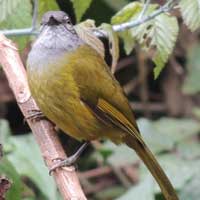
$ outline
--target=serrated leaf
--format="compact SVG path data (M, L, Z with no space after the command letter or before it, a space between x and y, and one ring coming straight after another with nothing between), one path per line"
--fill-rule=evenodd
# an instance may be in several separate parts
M112 71L113 75L116 70L117 63L119 58L119 41L117 33L115 32L114 31L111 25L109 24L104 23L99 27L102 29L107 33L107 35L109 42L109 50L112 57L111 73Z
M200 1L198 0L181 0L179 3L179 5L183 19L185 23L190 29L192 31L194 31L200 28Z
M3 20L7 20L7 17L12 14L13 14L13 13L21 1L22 0L1 0L0 3L0 22L5 21Z
M119 24L136 20L139 16L142 10L143 6L143 4L139 2L132 2L134 3L130 3L117 13L116 14L116 15L112 17L111 23L114 25L115 24ZM136 35L137 32L139 34L137 35L144 34L140 31L145 32L148 25L149 24L145 23L137 27L117 33L119 34L119 35L122 39L124 43L124 48L127 55L130 54L136 43L136 42L141 43L143 42L138 41L136 40L140 40L139 37L136 37L137 33ZM147 16L149 14L157 8L157 4L150 4L147 11L146 12Z
M177 39L178 31L178 25L176 17L170 16L167 12L159 15L153 19L136 27L131 28L129 31L131 34L133 42L133 46L136 40L145 50L149 51L149 49L153 49L155 53L153 60L156 66L154 69L154 75L156 79L163 68L169 57L172 52L174 46ZM112 18L112 24L118 24L135 20L137 19L142 9L142 3L134 2L127 5ZM147 16L153 12L158 6L158 4L150 4L145 14ZM130 37L125 37L129 35L120 33L123 40L128 40L126 44L130 41ZM129 46L127 51L127 47L126 49L127 54L132 50Z
M171 16L167 14L162 14L155 18L155 30L154 35L152 38L152 42L150 45L154 48L155 45L156 47L156 54L153 60L156 65L154 69L154 78L156 79L159 75L167 61L169 57L172 52L176 42L179 30L178 22L176 17Z
M153 49L155 52L155 56L154 54L153 60L156 66L155 65L154 72L154 77L157 78L162 70L168 59L170 54L172 53L175 43L177 39L179 29L178 25L177 18L169 15L170 14L165 13L158 16L150 21L139 26L131 29L132 33L132 35L136 37L139 44L141 44L144 50L149 51L149 49Z
M104 57L105 51L104 46L100 39L94 35L92 29L96 28L94 20L91 20L89 19L85 21L74 26L75 29L80 38L84 41L90 46L96 50L101 56L103 59Z
M195 45L195 46L191 48L189 54L188 53L187 64L187 68L188 74L184 82L183 88L183 92L186 94L193 95L199 92L200 92L200 86L199 82L200 72L200 64L199 66L200 60L200 45Z
M73 3L73 5L75 12L78 23L79 22L84 14L87 10L92 2L92 0L83 0L85 1L81 0L71 0Z
M31 2L27 0L20 0L20 2L15 10L12 11L12 15L9 15L6 19L6 20L0 23L0 29L11 29L26 28L31 26L32 16L31 17L32 7ZM26 45L29 40L29 36L25 36L23 37L11 37L12 40L18 44L20 50L22 50Z

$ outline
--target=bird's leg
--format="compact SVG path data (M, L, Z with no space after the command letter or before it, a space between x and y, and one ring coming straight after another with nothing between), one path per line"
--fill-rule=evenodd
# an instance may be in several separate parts
M56 169L61 167L70 166L74 164L80 156L81 154L86 148L89 144L91 142L84 142L86 143L82 144L80 148L72 155L66 159L59 162L52 166L50 170L49 171L50 176L52 172Z
M33 109L34 110L30 110L28 111L29 115L24 119L24 121L29 120L33 121L37 121L45 118L44 114L39 110Z

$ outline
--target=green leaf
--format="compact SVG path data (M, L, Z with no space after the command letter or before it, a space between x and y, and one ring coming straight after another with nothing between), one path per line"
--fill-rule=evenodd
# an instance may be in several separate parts
M41 154L33 136L34 135L28 134L30 135L26 135L16 136L10 137L10 142L14 147L14 148L13 152L7 155L8 158L11 163L15 166L16 166L16 169L20 175L26 176L30 178L40 190L45 197L46 195L46 199L50 200L61 199L58 195L57 189L55 184L53 178L49 176L48 171L41 157Z
M132 188L128 190L125 194L118 198L116 199L119 200L150 200L154 200L154 183L152 178L150 177L148 177L137 185L132 187Z
M195 94L199 92L200 92L200 86L199 81L200 73L200 69L199 65L200 61L200 45L195 45L195 46L191 48L189 54L188 53L187 64L187 68L188 74L184 83L183 88L183 92L186 94L194 95Z
M19 4L17 5L17 9L16 9L12 11L12 15L9 15L4 21L0 23L0 29L11 29L24 28L31 27L32 15L31 17L32 7L31 2L27 0L21 0ZM18 44L20 50L22 50L26 45L29 40L29 36L25 36L23 37L11 37L12 40Z
M93 0L83 0L85 1L81 0L71 0L73 3L73 5L75 12L78 23L80 21L82 17L89 7L92 1Z
M6 200L21 200L22 198L23 184L18 173L16 171L12 164L4 157L0 162L0 173L3 177L4 176L9 179L10 182L11 180L11 188L7 191L6 196Z
M113 16L111 20L111 24L115 25L116 24L120 24L132 20L136 19L136 18L141 11L142 10L142 6L141 3L137 2L134 2L130 3L123 8L117 13ZM132 35L130 30L125 30L127 31L119 32L118 33L118 34L122 39L124 43L124 48L127 55L131 52L135 45L135 39Z
M142 4L138 2L134 2L130 3L124 7L112 17L111 22L113 25L118 24L119 24L130 21L131 20L140 12L142 8Z
M154 72L154 77L157 78L162 70L168 59L170 54L172 53L175 43L177 39L179 29L178 25L177 18L169 15L170 14L165 13L158 16L152 20L137 27L131 29L132 33L132 35L136 37L138 42L142 45L144 50L148 51L153 48L154 52L153 60L156 66L155 65Z
M135 46L136 42L134 38L132 36L130 32L131 31L124 31L120 33L118 33L119 35L122 39L124 43L124 49L127 55L129 55Z
M189 27L191 31L194 31L200 28L200 1L198 0L181 0L179 4L179 5L183 19L186 25Z
M17 8L18 10L17 6L18 7L20 2L22 1L20 0L0 0L0 11L1 9L0 16L0 22L4 21L5 19L6 21L8 16L9 18L9 15L13 14L13 13Z
M175 43L177 39L179 27L178 26L177 18L169 15L168 13L164 13L159 15L153 19L136 27L134 27L127 31L127 30L122 33L119 33L124 41L126 53L130 53L131 49L130 44L129 46L126 44L130 43L132 36L132 46L137 42L141 45L143 49L149 52L150 48L154 50L153 60L155 64L154 73L155 78L157 78L167 61L169 57L173 50ZM132 21L137 19L142 9L143 4L138 2L134 2L127 5L112 18L112 24L118 24ZM157 9L159 4L150 4L148 9L145 14L147 16ZM131 35L131 38L129 34L128 34L130 31Z
M141 14L143 4L139 2L132 2L134 3L130 3L123 8L117 13L112 18L111 22L113 25L136 20L139 16L140 12ZM140 36L141 33L139 33L140 31L145 32L148 25L146 22L145 24L141 25L138 27L137 27L127 30L118 33L119 35L122 39L124 43L124 48L127 55L130 54L136 43L136 42L140 43L143 43L142 41L140 42L140 40L138 36ZM149 14L157 8L157 4L151 4L148 9L146 13L147 14ZM142 26L142 27L140 30L139 28ZM137 32L138 32L138 34L136 34ZM139 41L136 40L138 39Z

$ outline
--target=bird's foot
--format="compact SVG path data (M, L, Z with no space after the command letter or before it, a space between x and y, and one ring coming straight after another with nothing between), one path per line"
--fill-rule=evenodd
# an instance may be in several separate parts
M39 110L30 110L28 111L29 115L28 116L24 118L24 121L30 120L33 121L40 121L38 120L45 119L46 118L43 113Z
M61 161L57 163L50 168L49 172L50 176L54 170L55 171L57 168L64 167L68 167L74 165L80 156L83 151L84 151L87 146L88 146L89 142L84 142L86 143L82 144L80 148L71 156L66 159L62 160L63 159L58 159L61 160Z
M77 159L78 158L76 158L72 155L73 156L66 158L68 159L64 159L58 158L60 159L56 159L54 160L59 160L58 163L54 164L50 169L49 171L49 175L51 175L53 171L54 171L59 168L64 167L70 167L74 165L76 163Z

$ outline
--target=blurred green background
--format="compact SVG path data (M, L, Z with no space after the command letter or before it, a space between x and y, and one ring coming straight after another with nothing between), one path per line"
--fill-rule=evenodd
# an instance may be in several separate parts
M200 194L200 176L199 172L200 166L200 122L200 92L199 78L200 74L200 31L191 32L184 24L179 11L174 13L179 23L179 35L173 52L158 79L154 80L153 69L154 65L149 54L142 50L137 44L128 56L124 49L124 44L120 39L120 57L115 75L124 89L134 110L139 127L146 142L153 151L175 187L181 200L199 200ZM2 69L0 69L0 141L3 146L3 157L0 161L0 178L7 177L12 183L11 187L6 194L6 200L57 200L61 199L53 179L48 175L48 171L44 164L38 147L28 126L23 121L23 117L17 105ZM78 174L86 196L92 200L162 200L160 190L150 174L133 151L124 145L116 146L108 141L95 141L83 154L78 163ZM95 0L91 1L65 0L39 0L38 21L38 28L42 14L49 10L63 10L67 12L75 24L78 18L83 21L89 18L95 20L97 26L104 22L110 23L113 16L126 5L133 1L123 0ZM30 0L0 0L0 30L9 29L26 28L31 26L34 2ZM18 44L22 60L25 64L27 55L31 47L31 43L35 38L34 34L24 36L15 36L9 37ZM68 155L72 154L81 144L66 135L61 134L60 138ZM81 11L84 7L88 7L82 16ZM103 39L106 49L109 42ZM163 4L164 0L151 2ZM106 55L107 61L110 65L110 56ZM110 54L107 49L106 54Z

